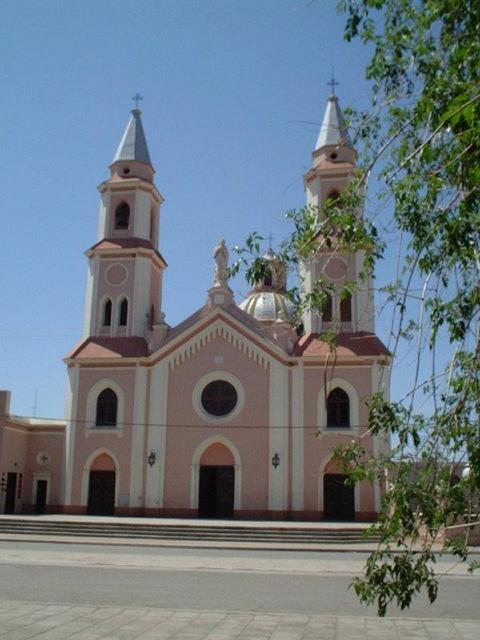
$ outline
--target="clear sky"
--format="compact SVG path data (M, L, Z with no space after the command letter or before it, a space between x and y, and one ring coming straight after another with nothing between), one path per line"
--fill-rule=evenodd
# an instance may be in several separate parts
M252 229L279 241L286 230L285 211L304 205L303 174L308 168L329 90L326 85L334 64L342 106L367 107L369 91L363 75L369 52L360 44L343 42L343 17L336 14L336 0L128 0L37 1L5 0L0 5L1 102L0 147L4 169L0 188L2 229L1 240L0 388L12 389L12 411L31 416L37 389L36 416L62 417L64 409L65 369L62 358L81 336L87 263L83 252L96 241L98 199L96 186L108 176L107 170L133 107L131 97L138 91L142 96L143 121L159 189L166 199L161 211L160 250L169 265L165 275L163 307L167 322L175 324L204 304L212 278L212 249L222 235L230 247L242 241ZM238 301L248 288L240 279L232 284ZM379 336L385 337L389 318L377 321Z

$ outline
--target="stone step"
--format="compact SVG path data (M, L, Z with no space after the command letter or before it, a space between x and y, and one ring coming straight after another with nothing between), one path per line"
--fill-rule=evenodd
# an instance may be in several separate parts
M8 520L0 520L0 534L38 534L42 535L77 536L176 540L255 542L325 543L346 542L352 543L378 540L377 536L366 539L362 533L367 529L351 529L341 526L337 529L326 528L306 529L262 526L248 527L221 526L169 525L156 524L148 525L139 524L103 523L88 522L84 523L72 523L60 521Z

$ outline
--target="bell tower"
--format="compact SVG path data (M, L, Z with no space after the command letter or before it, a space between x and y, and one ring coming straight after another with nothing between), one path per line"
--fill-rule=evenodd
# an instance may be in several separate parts
M110 177L98 187L101 199L99 209L97 243L86 252L89 261L84 318L84 337L143 337L164 319L161 309L162 287L162 274L166 264L158 250L160 208L164 199L153 183L154 169L151 162L141 118L141 111L137 107L131 111L131 116L110 167Z
M318 333L332 329L347 333L363 331L374 333L374 319L373 298L370 282L359 282L359 276L362 271L363 257L362 252L352 253L345 247L338 247L333 242L331 247L323 247L314 258L304 262L301 272L305 291L312 290L315 281L320 277L332 292L326 299L322 315L308 309L304 315L304 326L306 333ZM324 215L322 209L328 200L334 200L339 197L355 173L357 154L349 135L337 95L333 93L329 97L312 158L312 168L304 175L304 182L307 206L318 207L319 216ZM348 280L358 282L358 287L351 296L341 296L340 292Z

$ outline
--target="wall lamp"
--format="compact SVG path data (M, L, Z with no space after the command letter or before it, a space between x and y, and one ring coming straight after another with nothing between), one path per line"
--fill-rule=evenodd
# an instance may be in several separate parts
M149 455L147 459L147 461L150 467L153 467L156 461L156 452L152 450Z
M275 452L274 456L273 456L271 461L274 468L275 469L279 466L280 462L280 458L277 452Z

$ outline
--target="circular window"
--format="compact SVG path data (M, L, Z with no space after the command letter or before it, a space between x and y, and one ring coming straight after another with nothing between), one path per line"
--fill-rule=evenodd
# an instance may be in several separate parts
M222 417L231 413L236 407L238 399L237 392L234 386L230 383L224 380L214 380L206 385L201 394L201 404L204 410L210 415L217 417Z

